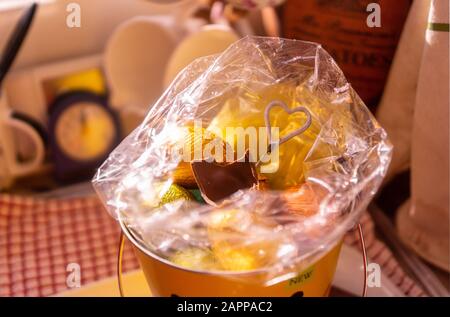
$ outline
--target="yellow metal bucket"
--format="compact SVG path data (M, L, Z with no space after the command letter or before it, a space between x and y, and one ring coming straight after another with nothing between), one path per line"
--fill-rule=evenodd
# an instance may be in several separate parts
M195 271L179 267L149 251L136 240L123 223L121 223L123 234L131 243L145 276L150 289L153 295L167 297L171 296L190 297L277 297L321 297L328 296L336 268L342 242L338 242L334 247L306 269L301 270L297 276L270 286L255 283L255 275L262 274L257 272L227 273L220 274L216 273ZM247 275L249 282L245 282Z

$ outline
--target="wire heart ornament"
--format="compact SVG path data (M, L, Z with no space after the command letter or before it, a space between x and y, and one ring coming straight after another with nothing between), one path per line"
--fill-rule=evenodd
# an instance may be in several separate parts
M273 145L280 145L288 141L294 137L299 135L303 133L311 126L312 122L312 117L310 112L306 107L301 106L291 109L284 102L280 100L274 100L267 105L265 111L264 116L268 139L269 139L269 153L273 149ZM303 126L291 132L285 136L280 138L279 142L274 142L272 139L272 127L270 121L270 111L275 107L280 107L289 115L300 112L306 114L306 121Z

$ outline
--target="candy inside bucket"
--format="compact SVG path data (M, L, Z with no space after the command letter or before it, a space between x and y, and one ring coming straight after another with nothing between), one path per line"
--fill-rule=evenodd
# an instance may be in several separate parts
M389 164L392 148L385 133L354 91L334 61L318 44L277 38L247 37L233 44L223 54L198 59L182 71L156 104L151 107L145 121L115 149L99 170L93 181L96 190L111 214L126 226L140 246L165 263L194 272L214 272L225 277L249 282L255 275L230 273L257 272L258 284L269 285L295 275L333 250L340 242L344 233L353 226L377 190Z

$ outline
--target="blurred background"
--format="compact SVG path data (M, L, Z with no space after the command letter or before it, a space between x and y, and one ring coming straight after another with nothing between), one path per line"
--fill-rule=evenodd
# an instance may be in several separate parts
M95 197L89 182L95 171L112 150L143 120L147 112L180 71L197 57L221 53L232 43L247 35L279 37L318 42L333 56L356 91L389 134L395 148L392 164L383 188L363 218L370 260L382 266L384 284L381 288L368 290L370 296L447 296L449 288L449 212L448 159L449 77L448 72L449 2L437 0L231 0L225 1L203 0L46 0L40 1L0 0L0 296L42 296L72 293L66 282L67 263L80 263L83 270L81 295L118 295L107 286L115 274L118 228ZM354 276L354 267L361 268L356 234L350 233L338 268L333 295L359 296L362 285ZM125 254L124 269L129 272L130 293L140 295L149 291L142 285L137 263L131 252ZM91 288L92 282L107 283Z

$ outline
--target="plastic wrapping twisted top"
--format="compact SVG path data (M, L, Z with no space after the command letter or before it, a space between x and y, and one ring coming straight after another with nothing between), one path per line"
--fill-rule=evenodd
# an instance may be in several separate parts
M232 45L222 54L198 59L184 69L149 111L143 123L119 145L99 169L93 180L94 187L110 213L124 223L150 252L178 265L194 270L228 272L257 271L264 282L269 284L292 275L315 260L340 241L344 233L353 226L376 192L388 168L392 149L386 134L355 92L335 62L321 46L315 43L276 38L246 37ZM190 161L181 150L197 140L191 135L196 128L200 133L200 144L205 145L205 140L219 140L219 145L238 153L239 148L248 152L255 148L251 136L260 144L254 165L259 185L241 189L213 205L197 202L203 200L193 198L198 177L191 179ZM269 112L269 123L280 139L298 130L307 120L306 113L289 111L300 107L307 109L312 121L306 130L273 149L267 158L267 122L263 119L267 106L273 102L280 104ZM244 130L244 140L240 144L236 136L228 133L230 127ZM220 187L221 178L210 180ZM205 159L204 152L200 152L200 161Z

